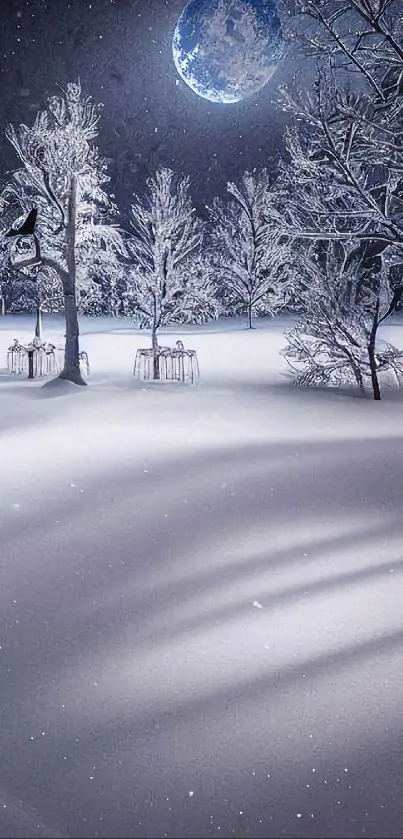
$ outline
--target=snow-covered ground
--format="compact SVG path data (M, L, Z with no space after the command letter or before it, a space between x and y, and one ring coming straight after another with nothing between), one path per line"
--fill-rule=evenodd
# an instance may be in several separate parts
M280 355L285 321L262 322L252 333L235 321L162 334L166 342L179 338L197 350L203 379L198 387L135 382L131 374L135 350L150 341L124 321L83 320L81 344L91 357L90 387L46 386L0 373L0 707L1 736L0 837L260 837L399 837L402 829L403 729L403 521L402 395L385 391L379 404L342 391L303 391L290 387ZM33 319L10 316L0 321L0 359L13 338L31 339ZM63 322L45 318L45 338L60 342ZM399 346L403 344L403 324L397 320L384 334Z

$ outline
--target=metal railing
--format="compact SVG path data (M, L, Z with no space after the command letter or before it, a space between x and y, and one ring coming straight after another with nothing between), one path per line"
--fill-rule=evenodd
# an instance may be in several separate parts
M41 377L59 373L59 367L55 345L48 343L47 344L35 339L28 345L21 344L18 339L14 339L13 344L8 348L7 355L7 366L8 372L18 375L26 375L30 378Z
M143 381L155 380L180 382L186 384L196 384L200 377L200 371L196 351L191 349L186 350L182 342L178 341L175 348L170 347L140 348L136 353L134 368L134 376Z

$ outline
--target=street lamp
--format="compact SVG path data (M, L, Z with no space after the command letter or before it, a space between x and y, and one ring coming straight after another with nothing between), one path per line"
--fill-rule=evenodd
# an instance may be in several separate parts
M37 284L37 292L36 315L35 338L42 340L42 311L43 297L41 284L42 276L44 272L40 269L37 274L36 280Z

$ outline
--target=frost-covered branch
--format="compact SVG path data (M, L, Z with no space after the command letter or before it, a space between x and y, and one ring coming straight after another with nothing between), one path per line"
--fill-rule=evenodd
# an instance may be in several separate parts
M230 307L243 306L248 315L248 323L251 328L253 313L262 310L261 301L265 301L265 310L272 313L284 305L286 298L285 274L283 268L289 252L278 233L275 216L272 179L264 169L261 173L245 173L239 186L233 183L228 184L228 192L231 197L228 202L216 200L209 209L210 221L210 233L208 241L211 264L216 274L218 284L222 284L221 295Z
M369 277L362 262L358 271L354 251L339 243L333 242L314 246L301 263L301 273L296 291L304 314L286 335L288 344L283 353L295 378L295 383L302 385L342 385L354 383L364 392L368 384L372 383L374 398L380 399L379 373L386 374L391 371L395 383L403 386L403 351L389 344L381 344L376 340L379 325L399 307L403 292L403 286L392 285L389 266L382 257L377 273L373 267Z
M202 241L201 226L193 208L189 190L189 178L177 176L171 169L161 168L147 182L147 194L135 197L132 207L132 233L128 247L135 263L130 272L129 287L126 297L126 305L139 315L141 325L151 328L153 346L157 347L157 330L168 323L201 322L215 313L213 285L200 269L201 265L200 249Z
M85 283L86 272L90 271L95 254L101 249L108 253L112 266L124 252L123 240L115 222L116 209L105 189L108 180L105 162L100 156L94 142L98 132L99 113L89 96L84 95L79 82L70 84L57 95L48 98L45 109L39 112L31 128L24 124L18 127L8 126L5 134L13 146L22 165L6 186L2 195L2 208L7 213L14 205L19 216L34 207L37 211L36 233L40 251L40 263L31 269L33 278L42 267L49 268L63 288L66 320L66 346L64 370L61 375L80 384L84 383L80 374L77 310L77 303L83 287L90 288ZM18 262L18 248L24 244L17 239L13 248Z

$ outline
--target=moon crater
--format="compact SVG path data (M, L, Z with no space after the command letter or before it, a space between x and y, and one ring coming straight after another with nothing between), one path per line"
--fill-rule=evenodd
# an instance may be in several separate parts
M285 53L285 46L275 0L190 0L183 10L175 29L172 46L175 65L179 74L188 86L199 96L213 102L228 104L240 101L258 92L272 77Z

